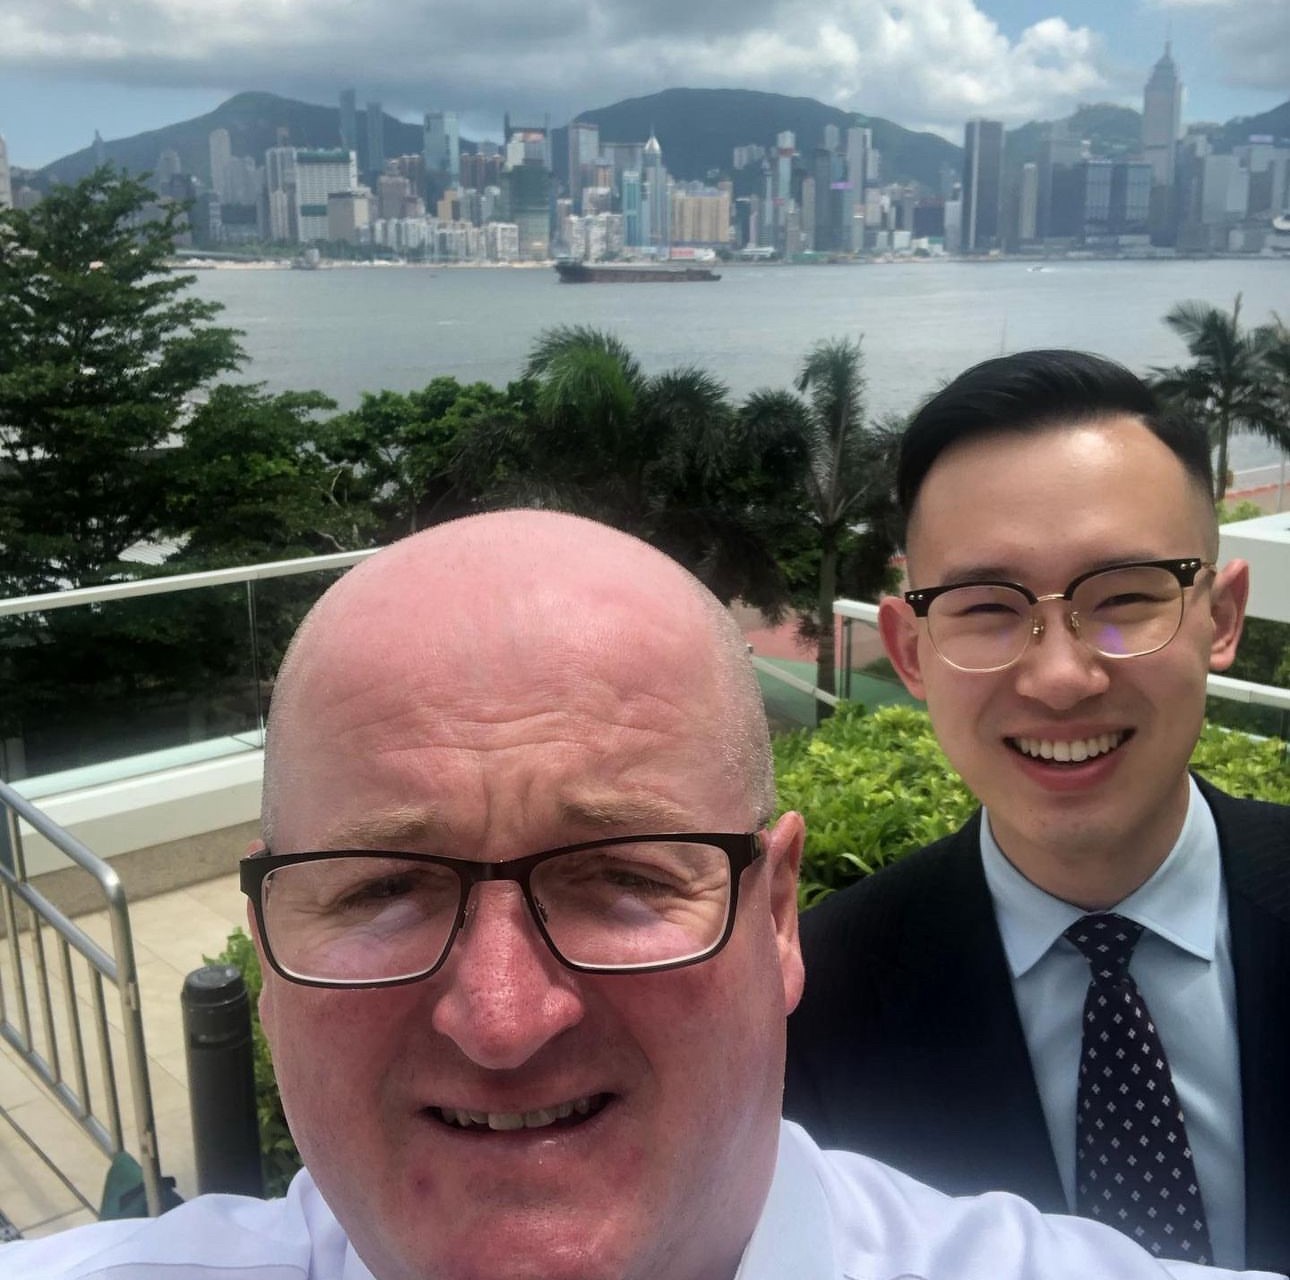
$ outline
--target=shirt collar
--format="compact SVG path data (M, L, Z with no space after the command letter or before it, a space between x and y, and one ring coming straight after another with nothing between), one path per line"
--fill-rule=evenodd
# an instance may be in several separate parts
M772 1184L755 1230L746 1248L734 1280L779 1280L786 1276L830 1277L837 1274L833 1254L833 1227L827 1200L808 1155L809 1141L797 1126L781 1120L778 1152Z
M1221 895L1221 872L1217 831L1212 814L1193 779L1189 779L1189 803L1183 827L1169 855L1146 882L1112 909L1197 958L1210 961L1215 955ZM1013 979L1022 977L1046 954L1063 931L1086 912L1041 890L1015 868L994 840L987 811L980 825L980 845L983 868Z

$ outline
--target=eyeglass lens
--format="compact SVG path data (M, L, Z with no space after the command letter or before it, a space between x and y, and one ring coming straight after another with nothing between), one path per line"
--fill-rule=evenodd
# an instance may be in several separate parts
M1086 578L1074 591L1070 604L1079 638L1094 651L1111 658L1137 656L1155 651L1169 643L1178 630L1182 614L1182 589L1175 575L1166 569L1149 566L1128 566L1104 571ZM1019 658L1032 637L1034 607L1022 592L1007 586L966 585L935 597L927 613L932 643L947 661L965 670L992 670L1007 666Z
M453 868L389 854L308 861L278 868L266 877L262 891L265 932L277 963L295 977L325 981L362 982L414 977L438 966L451 943L465 884ZM529 887L539 925L558 955L577 965L619 969L649 966L698 957L718 943L725 931L731 896L730 862L725 850L712 844L668 841L617 844L563 853L533 867Z

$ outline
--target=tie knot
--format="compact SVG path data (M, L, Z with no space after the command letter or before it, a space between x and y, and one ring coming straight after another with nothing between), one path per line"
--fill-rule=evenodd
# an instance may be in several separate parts
M1113 913L1098 913L1083 916L1066 930L1064 935L1089 961L1093 983L1116 982L1126 974L1134 949L1143 933L1143 926Z

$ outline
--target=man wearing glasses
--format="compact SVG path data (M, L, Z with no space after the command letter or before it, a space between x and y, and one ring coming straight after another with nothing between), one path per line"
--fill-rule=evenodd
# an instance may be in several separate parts
M1249 583L1244 562L1219 565L1208 441L1201 426L1167 417L1138 378L1112 362L1068 351L1034 351L984 362L950 383L917 413L903 441L898 474L911 590L879 606L883 645L907 689L926 702L941 747L984 807L962 830L828 901L803 917L802 942L810 983L791 1025L786 1110L823 1143L863 1150L954 1194L1010 1189L1046 1209L1100 1217L1158 1254L1284 1270L1290 1261L1290 810L1230 798L1187 771L1204 716L1206 675L1234 661Z
M149 1224L107 1223L0 1253L5 1280L754 1280L1075 1280L1196 1275L1190 1264L1164 1265L1110 1229L1073 1219L1047 1219L1016 1197L954 1201L862 1156L826 1155L781 1116L786 1015L802 991L795 886L804 825L792 812L772 822L774 799L765 717L741 636L726 611L670 559L624 535L569 516L517 511L460 521L403 541L352 570L318 603L294 641L277 682L269 727L262 846L242 866L266 979L260 1007L290 1124L306 1165L282 1202L202 1197Z

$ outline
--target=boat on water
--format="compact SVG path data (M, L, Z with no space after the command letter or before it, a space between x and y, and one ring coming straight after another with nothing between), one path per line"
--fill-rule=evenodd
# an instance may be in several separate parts
M569 260L559 260L554 264L561 283L585 283L706 282L720 280L720 275L709 267L693 261L674 261L655 263L591 263Z
M1268 248L1272 253L1290 255L1290 209L1274 217L1271 222L1271 234L1268 240Z

